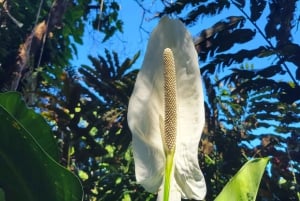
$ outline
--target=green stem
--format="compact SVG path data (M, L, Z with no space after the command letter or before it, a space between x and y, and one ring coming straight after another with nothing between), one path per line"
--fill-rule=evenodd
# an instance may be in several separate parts
M165 174L164 186L164 190L163 201L169 201L170 189L171 180L173 172L172 172L174 153L175 152L173 149L172 151L167 153L166 156Z
M70 170L71 170L71 151L72 147L70 145L68 148L67 164L67 169Z

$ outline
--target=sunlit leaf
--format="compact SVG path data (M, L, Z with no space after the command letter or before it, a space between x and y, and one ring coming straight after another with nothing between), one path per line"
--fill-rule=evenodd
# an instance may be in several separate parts
M266 166L269 160L268 156L267 158L254 159L247 162L236 174L226 185L221 192L214 201L228 201L226 200L235 201L255 201L257 194L260 182Z
M78 175L82 180L83 181L87 180L89 177L87 173L81 170L79 170Z

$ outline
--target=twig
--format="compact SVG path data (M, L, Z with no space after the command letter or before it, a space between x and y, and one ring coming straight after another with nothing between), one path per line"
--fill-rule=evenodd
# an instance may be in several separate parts
M298 188L297 179L295 173L295 169L293 164L292 162L290 163L289 164L292 170L291 171L293 177L293 181L292 182L296 187L297 188ZM291 162L292 160L289 149L288 148L287 146L286 150L288 157L288 158ZM300 193L298 190L297 193L298 201L300 201Z
M101 23L102 16L103 10L103 2L105 1L101 0L100 3L100 4L99 19L97 27L97 30L100 31Z
M44 46L46 39L46 34L44 34L43 37L42 45L40 54L39 59L37 65L37 67L39 67L41 60L44 48ZM35 25L36 28L36 24L37 25L41 10L44 0L41 0L38 11L36 18ZM47 22L46 25L46 31L47 33L49 18L51 17L49 17ZM27 52L30 52L30 47L31 49L32 40L29 46L29 51ZM32 68L31 70L33 70Z
M9 11L8 7L7 2L6 0L1 0L0 3L3 4L2 6L4 10L4 11L13 22L20 28L24 25L24 24L19 21L14 17L13 17Z

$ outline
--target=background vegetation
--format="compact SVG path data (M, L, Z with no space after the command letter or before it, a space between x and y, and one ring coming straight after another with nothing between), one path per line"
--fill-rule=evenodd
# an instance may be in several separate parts
M152 16L154 20L164 15L170 15L180 19L193 31L206 93L206 125L199 149L199 161L205 176L208 188L207 201L213 200L227 182L249 158L272 156L271 161L261 183L257 200L300 200L299 189L299 173L300 98L300 49L298 35L300 1L293 0L252 0L248 1L238 0L209 1L203 0L186 0L153 2L163 4L161 10L151 10L143 0L134 0L148 16ZM76 44L83 44L84 27L89 26L102 33L104 43L118 32L122 32L124 24L118 13L122 5L119 1L108 0L100 1L70 0L42 0L38 2L30 0L0 0L0 88L2 92L11 91L19 91L27 104L43 115L52 129L59 148L58 162L65 167L77 174L83 184L84 200L155 200L155 196L144 191L135 181L133 162L130 143L131 137L126 120L126 113L128 100L132 90L137 71L132 68L139 57L139 52L123 60L119 59L119 53L109 49L103 51L105 55L89 56L92 66L83 63L72 67L71 60L77 53ZM205 19L213 18L217 20L212 24L205 24Z

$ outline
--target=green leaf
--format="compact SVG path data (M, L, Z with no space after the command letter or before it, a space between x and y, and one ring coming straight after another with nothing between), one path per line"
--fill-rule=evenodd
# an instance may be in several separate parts
M17 123L14 125L20 125L26 129L43 149L54 159L57 161L59 160L57 144L53 136L51 129L47 123L42 116L35 113L34 110L27 108L19 93L15 92L9 92L5 93L0 93L0 105L9 115L15 119ZM1 123L4 127L3 122Z
M5 201L5 194L2 188L0 188L0 201Z
M252 160L247 162L226 185L221 192L214 201L225 201L229 200L234 201L252 201L256 200L256 198L260 182L266 166L270 158L266 157L265 158L255 159Z
M53 136L46 136L51 134L43 131L48 129L48 125L42 123L42 117L29 110L20 99L20 95L16 93L8 93L6 94L1 94L0 115L1 124L0 129L0 185L4 193L0 193L5 196L5 201L19 201L23 200L38 201L51 201L55 200L64 201L78 201L82 200L82 188L79 180L69 171L56 162L44 148L40 142L47 143L43 140L49 139L50 144L53 140ZM11 111L16 111L17 119Z
M122 201L131 201L131 199L130 194L125 194L123 198L122 197Z
M89 175L85 172L83 170L79 170L78 174L79 176L82 180L83 181L87 180L89 177Z

